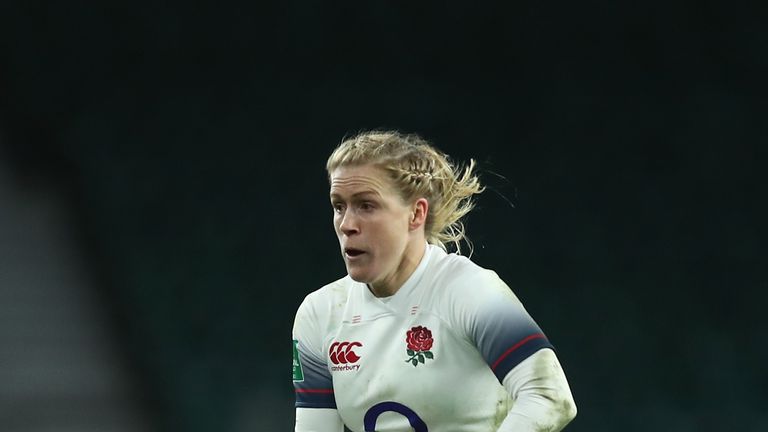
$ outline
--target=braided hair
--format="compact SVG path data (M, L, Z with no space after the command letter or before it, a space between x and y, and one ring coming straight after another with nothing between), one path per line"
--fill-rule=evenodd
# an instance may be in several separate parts
M430 204L425 225L425 235L428 242L446 249L446 244L453 244L457 252L461 253L461 240L469 246L471 255L472 246L468 239L461 218L474 208L473 196L484 190L475 172L475 161L471 160L466 167L454 165L448 155L440 152L427 141L415 134L405 134L395 131L367 131L342 141L329 157L326 167L329 176L337 167L372 164L386 170L405 203L424 196Z

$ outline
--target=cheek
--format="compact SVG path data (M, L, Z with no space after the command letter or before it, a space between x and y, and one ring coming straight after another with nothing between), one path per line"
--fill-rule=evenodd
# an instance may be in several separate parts
M391 221L382 231L382 235L386 237L386 243L391 251L395 252L399 252L407 241L408 237L408 228L407 224L399 220L397 221Z

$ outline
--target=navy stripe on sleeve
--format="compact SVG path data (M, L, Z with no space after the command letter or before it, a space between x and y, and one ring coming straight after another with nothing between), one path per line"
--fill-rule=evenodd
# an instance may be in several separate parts
M493 362L490 366L499 381L503 381L504 377L516 366L531 355L543 348L549 348L553 349L552 345L543 333L535 333L524 338L510 347Z
M543 348L552 348L551 344L541 329L527 312L521 303L512 296L501 291L488 297L473 315L473 320L470 330L470 334L480 353L501 383L510 370L531 355Z
M324 362L309 354L300 341L297 346L303 369L303 380L293 382L295 390L295 407L310 408L336 408L332 379L330 372Z
M336 408L336 404L333 389L322 389L298 388L295 389L296 395L296 399L295 406L303 408Z

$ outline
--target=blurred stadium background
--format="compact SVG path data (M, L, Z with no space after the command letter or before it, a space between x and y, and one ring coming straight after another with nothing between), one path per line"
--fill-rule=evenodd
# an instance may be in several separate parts
M422 134L457 159L477 158L489 188L467 221L477 263L496 270L513 288L557 346L581 412L568 431L763 431L768 421L768 356L765 166L768 41L763 7L729 2L520 2L505 5L458 2L306 2L168 3L11 1L0 4L0 429L5 432L172 431L292 431L293 417L289 338L293 314L304 295L344 273L330 223L323 161L342 136L367 128L393 128Z

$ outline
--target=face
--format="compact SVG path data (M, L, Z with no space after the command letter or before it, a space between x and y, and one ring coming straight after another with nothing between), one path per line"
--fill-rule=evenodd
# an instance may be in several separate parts
M384 170L372 165L339 167L330 174L330 196L334 214L333 222L348 273L353 280L369 284L376 291L384 292L398 289L417 266L424 248L423 229L419 231L424 222L420 220L420 211L425 211L426 200L417 200L415 204L408 204L403 201Z

